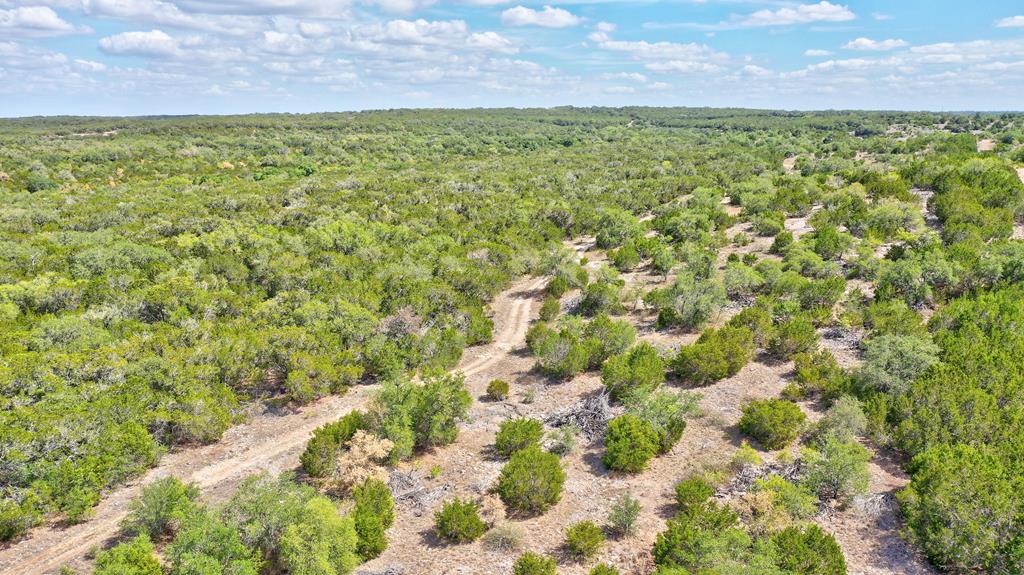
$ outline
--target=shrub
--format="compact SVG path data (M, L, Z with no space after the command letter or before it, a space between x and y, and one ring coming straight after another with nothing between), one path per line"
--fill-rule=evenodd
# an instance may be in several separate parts
M834 437L844 442L854 441L866 432L868 421L859 401L851 396L842 396L833 404L822 418L815 426L815 436L819 442L830 436Z
M654 390L664 381L665 373L665 365L658 352L653 346L645 342L634 347L629 352L611 357L602 368L602 382L614 401L621 401L629 394L635 392L649 392Z
M737 262L731 262L727 264L723 274L723 285L727 295L731 299L738 299L750 297L760 290L764 285L764 279L756 270L745 264Z
M355 507L353 512L354 526L358 541L357 546L358 554L365 560L377 557L387 548L388 543L385 531L394 523L394 502L389 488L381 480L369 479L353 490L353 498L355 502Z
M686 417L699 413L700 409L698 404L699 396L686 392L676 392L662 389L648 394L631 394L627 399L627 413L634 415L648 423L658 436L658 454L664 454L671 450L681 437L686 427Z
M129 534L146 534L149 540L160 539L174 532L195 509L195 501L199 494L198 488L191 484L186 485L176 478L166 477L154 481L144 487L140 496L131 502L128 515L122 524L122 529Z
M751 219L755 231L762 236L776 236L784 230L785 218L785 214L780 211L768 211L754 215Z
M568 279L560 275L558 275L549 280L546 286L546 292L548 296L557 299L562 297L571 287Z
M775 328L773 322L770 300L759 298L754 305L744 309L730 319L726 325L730 327L742 327L747 329L751 332L755 346L762 348L766 347L774 335Z
M625 272L633 270L639 264L641 260L640 256L635 247L632 243L627 243L609 255L613 265L619 270Z
M512 575L556 575L556 563L554 559L532 552L526 552L517 559L513 566Z
M894 335L885 334L872 338L865 343L864 364L859 373L860 382L866 388L890 393L894 395L902 395L908 390L910 383L932 365L939 361L940 348L926 337Z
M482 540L484 546L491 550L508 552L520 549L523 545L524 535L521 528L515 524L502 522L496 525L484 534Z
M435 527L439 536L457 543L465 543L474 541L483 535L487 528L479 516L477 503L455 499L445 503L440 511L435 513Z
M769 253L776 254L783 254L788 247L793 244L794 238L792 232L788 231L781 231L776 234L769 249Z
M766 492L772 495L773 504L785 511L788 516L795 520L803 520L810 519L816 513L818 500L816 496L803 484L796 484L776 475L771 475L764 479L755 481L752 491L757 492Z
M1022 527L1020 490L1024 487L1021 476L999 458L993 449L966 445L939 445L915 456L910 465L911 483L898 497L912 541L919 545L933 563L958 573L994 573L1000 570L997 566L1008 566L1019 560L1019 546L1015 559L1013 540L1019 540Z
M20 503L8 497L0 499L0 541L10 540L42 522L42 514L37 496L24 497Z
M551 296L547 296L543 301L539 313L539 319L546 322L554 320L557 317L561 310L561 305L558 298Z
M588 367L595 368L613 355L622 353L629 349L634 343L636 336L635 328L626 320L613 320L604 314L600 314L587 324L584 329L584 343L590 352L588 359Z
M625 310L622 303L621 284L603 281L595 281L584 288L583 297L579 305L580 312L588 316L593 316L600 313L615 314L620 314Z
M802 397L815 393L820 393L825 399L833 399L848 391L850 379L844 370L830 351L823 349L813 352L801 352L793 356L796 383Z
M390 528L394 522L395 516L393 496L387 484L379 480L369 479L353 490L353 498L355 505L355 514L372 514L380 518L385 528Z
M313 430L313 436L306 445L299 458L303 470L310 477L322 478L331 475L337 466L338 451L348 442L357 431L367 429L369 423L366 414L354 409L334 423L319 427Z
M246 546L242 541L238 531L222 522L214 514L207 512L199 512L191 515L181 528L172 542L164 550L164 556L171 565L171 573L195 573L201 566L207 569L211 566L216 566L221 572L254 575L259 572L262 562L259 558L257 551ZM331 505L333 514L337 514Z
M589 573L589 575L620 575L619 570L615 567L611 565L607 564L598 564L593 567Z
M315 495L314 489L307 485L295 482L293 474L289 473L273 476L268 473L262 473L245 478L220 513L221 518L227 526L240 535L242 543L248 547L259 549L267 557L277 555L280 537L288 525L300 521L305 504Z
M791 526L771 537L776 565L780 568L792 573L803 575L846 575L847 569L842 551L835 538L814 524L802 527Z
M336 471L327 485L336 491L344 493L370 479L382 481L387 478L388 472L384 464L394 449L394 443L386 438L382 438L359 429L349 442L347 450L343 451L338 458Z
M567 329L556 331L544 324L536 324L527 332L527 343L532 353L536 356L539 367L545 372L559 378L569 378L583 371L589 366L591 359L591 349L584 345L580 335Z
M154 547L147 535L143 532L132 540L121 543L108 550L98 552L95 559L95 566L94 575L163 575L163 570L154 552Z
M609 511L607 518L608 523L612 533L621 536L627 536L633 534L636 522L639 517L642 508L640 502L629 493L624 493L614 502Z
M779 325L768 344L767 351L776 358L785 360L791 358L798 353L811 351L816 347L818 340L818 335L812 322L803 317L794 317Z
M513 453L500 474L496 490L506 505L513 511L528 514L535 514L544 512L559 501L566 477L557 455L543 452L536 445Z
M724 564L742 558L749 553L751 542L749 535L738 526L738 514L727 507L709 502L694 513L678 515L667 522L666 530L658 535L652 551L656 564L665 569L672 567L682 568L683 571L660 570L658 574L667 573L698 573L723 568Z
M454 441L458 434L458 424L465 416L472 401L462 375L445 374L441 376L428 378L423 384L418 384L405 380L393 380L382 385L374 400L372 417L376 431L394 444L390 457L394 461L411 455L413 448L446 445Z
M683 346L672 363L672 367L677 376L687 383L700 386L705 386L735 374L752 359L755 350L753 333L745 327L731 327L727 326L717 330L708 328L693 345Z
M657 454L659 450L658 435L648 422L634 415L625 414L612 419L609 423L605 439L606 452L602 460L609 469L634 473L642 471L646 466L647 462Z
M287 572L294 575L346 575L352 572L359 563L360 557L357 553L357 531L351 517L341 516L333 502L325 497L313 497L301 510L301 519L297 522L287 526L280 539L280 562ZM223 573L237 573L227 570Z
M525 448L538 445L543 435L543 424L538 420L530 418L518 418L503 421L496 436L495 443L495 450L504 457L509 457L515 452Z
M763 460L756 450L749 445L745 440L733 456L730 462L730 466L735 470L740 470L748 466L757 466L762 464Z
M599 552L605 541L604 532L592 521L586 520L575 523L566 529L565 540L565 547L569 554L580 560L585 560L593 557Z
M573 452L576 446L576 437L580 430L574 425L570 424L553 430L549 436L549 445L548 450L561 458Z
M794 441L799 435L806 420L806 416L794 402L776 399L755 400L744 407L742 416L739 422L739 428L741 432L759 441L765 449L772 450L782 449Z
M705 508L708 501L714 494L715 490L704 478L698 477L692 477L680 481L675 486L675 497L679 514L690 515L696 514Z
M667 306L660 307L657 328L677 326L687 329L701 329L727 301L724 286L714 279L698 279L692 272L684 271L678 274L674 283L669 289Z
M356 514L354 518L354 526L357 537L357 554L365 561L378 557L388 548L386 529L381 521L380 517L370 514Z
M804 455L806 470L804 484L818 495L822 501L836 500L844 504L849 503L855 496L866 492L870 481L870 475L867 465L871 455L866 448L854 441L845 442L833 436L827 436L817 449L806 449Z
M507 398L511 387L507 381L500 379L495 379L488 383L486 392L489 398L496 401L501 401Z

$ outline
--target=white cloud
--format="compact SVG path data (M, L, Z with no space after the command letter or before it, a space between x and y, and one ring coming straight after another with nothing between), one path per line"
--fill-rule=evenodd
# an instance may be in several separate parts
M828 50L818 49L808 49L804 51L804 56L811 57L821 57L828 56L834 53Z
M994 24L998 27L1004 28L1011 27L1024 27L1024 15L1019 15L1017 16L1007 17L999 20Z
M298 34L293 34L269 30L271 31L264 31L261 46L263 50L274 54L296 56L305 54L315 49L308 39Z
M619 72L617 73L607 73L599 75L599 79L604 80L628 80L640 83L646 83L648 79L645 75L639 73Z
M667 90L673 87L671 84L664 82L654 82L647 87L652 90Z
M722 67L714 64L685 60L669 60L671 61L656 62L645 64L645 68L654 72L669 73L698 73L696 72L711 73L721 71Z
M88 33L90 29L83 27L78 27L64 20L52 9L46 6L25 6L6 10L0 10L0 35L30 37L46 37L59 36L80 33Z
M408 14L427 7L431 6L436 3L436 0L364 0L366 4L375 5L387 12L403 14Z
M898 48L905 47L909 45L905 40L899 39L873 40L865 37L860 37L843 45L843 48L850 50L869 51L888 51Z
M224 22L224 17L203 17L183 12L175 3L159 0L82 0L81 6L85 14L93 17L118 19L147 24L229 33L240 33L243 28L251 28L251 21L246 27L241 25L246 18L234 18L229 22Z
M777 10L764 9L735 19L735 24L744 27L754 27L777 26L818 22L838 22L856 19L856 15L845 6L831 3L824 0L816 4L804 4L791 7L784 7Z
M885 21L892 20L893 16L884 13L876 12L872 12L872 18L877 21Z
M418 19L414 21L398 19L389 21L372 36L373 41L403 44L430 45L450 45L455 39L463 37L469 31L465 22L461 20L450 20L428 21L424 19Z
M76 59L74 62L75 66L84 71L97 72L106 70L107 66L102 63L94 61L82 59Z
M740 70L744 73L751 76L764 77L771 76L774 74L772 71L762 67L754 65L746 65Z
M598 22L595 26L596 30L607 33L614 32L617 28L617 24L601 21L603 22Z
M674 59L678 60L715 59L719 60L727 58L726 54L717 52L706 45L694 43L679 43L664 41L651 43L646 41L622 41L609 39L599 44L600 48L607 50L625 52L642 59Z
M162 31L155 29L148 32L131 31L103 38L99 42L100 49L109 54L151 57L174 57L181 54L181 49L179 41Z
M470 34L465 43L471 47L485 50L511 54L518 52L518 48L512 41L497 33L492 31Z
M551 28L562 28L578 25L583 19L563 9L546 6L540 11L519 5L504 11L501 16L503 24L510 26L525 26L532 25Z
M350 14L350 2L346 0L173 0L176 5L184 11L192 13L207 14L248 15L258 16L277 15L292 15L315 16L330 18L347 18Z
M770 27L827 22L842 22L856 19L857 15L846 6L824 1L814 4L791 4L777 1L784 6L775 10L765 9L747 14L734 14L727 20L716 23L682 22L648 22L643 24L643 28L656 29L664 29L683 28L707 31L733 30L745 28Z

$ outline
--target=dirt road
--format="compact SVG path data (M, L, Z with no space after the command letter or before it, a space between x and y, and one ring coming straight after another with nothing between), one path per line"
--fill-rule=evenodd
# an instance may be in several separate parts
M299 410L280 412L266 411L231 429L215 444L173 452L164 457L159 465L140 478L109 493L96 508L94 518L84 523L68 527L46 526L35 529L26 538L0 550L0 575L55 574L64 563L85 572L88 565L86 556L92 548L101 546L117 533L118 527L127 512L129 503L139 495L142 486L158 478L172 476L196 483L207 500L216 501L225 499L246 476L264 470L275 473L295 468L300 452L314 429L364 405L377 385L353 387L346 395L323 398ZM492 304L495 322L494 341L486 345L467 349L459 368L469 376L482 372L506 355L516 342L523 340L529 324L531 304L546 281L542 278L526 278L499 295Z

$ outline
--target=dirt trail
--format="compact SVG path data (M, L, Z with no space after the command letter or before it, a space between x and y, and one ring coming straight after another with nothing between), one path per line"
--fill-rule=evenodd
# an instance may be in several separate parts
M366 385L351 389L346 395L326 397L302 409L282 413L268 410L254 416L247 422L229 429L217 444L171 452L153 469L140 478L109 493L95 509L95 517L84 523L67 527L52 525L34 529L26 538L0 550L0 575L48 574L57 572L63 563L87 571L86 555L94 548L101 546L115 535L131 501L140 494L142 486L158 478L172 476L197 483L208 501L224 500L245 477L262 470L274 473L293 469L304 446L314 429L364 405L378 386ZM516 343L522 341L529 325L531 306L546 279L528 278L517 282L492 302L495 323L494 342L466 350L459 368L469 377L500 361Z

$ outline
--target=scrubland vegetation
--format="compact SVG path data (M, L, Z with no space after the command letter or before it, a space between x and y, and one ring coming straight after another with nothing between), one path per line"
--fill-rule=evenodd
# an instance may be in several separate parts
M603 410L597 436L535 416L509 417L497 427L485 457L501 462L491 490L503 507L499 521L467 492L444 498L428 513L439 545L477 546L506 554L510 574L625 573L603 550L636 533L645 506L627 491L609 503L607 516L577 516L557 528L558 555L524 546L517 523L551 514L572 484L574 450L596 450L587 472L628 482L678 453L694 419L714 420L700 405L702 395L756 365L792 367L779 397L749 396L724 428L737 439L717 465L682 474L658 488L674 495L670 514L644 540L657 575L730 574L827 575L847 573L848 557L821 517L862 504L873 480L868 464L877 456L902 466L910 480L896 495L905 539L938 570L949 573L1024 573L1024 196L1015 166L1024 162L1024 127L1019 116L880 113L798 113L640 108L392 112L284 117L10 120L0 126L0 497L0 539L16 540L46 520L68 524L88 521L99 498L157 464L166 452L217 441L255 406L290 410L359 385L375 385L369 403L314 431L293 473L253 475L224 503L203 502L197 487L168 477L145 486L114 543L93 558L96 574L346 574L387 552L401 520L389 481L395 468L456 443L475 401L529 405L533 394L508 375L487 377L476 394L456 368L465 348L491 341L495 327L487 303L524 274L547 278L524 343L549 394L583 376L593 378ZM588 237L604 261L593 263L567 246ZM992 153L976 151L982 133L1000 142ZM853 341L848 358L835 350L836 333ZM115 137L89 138L71 134L114 129Z

